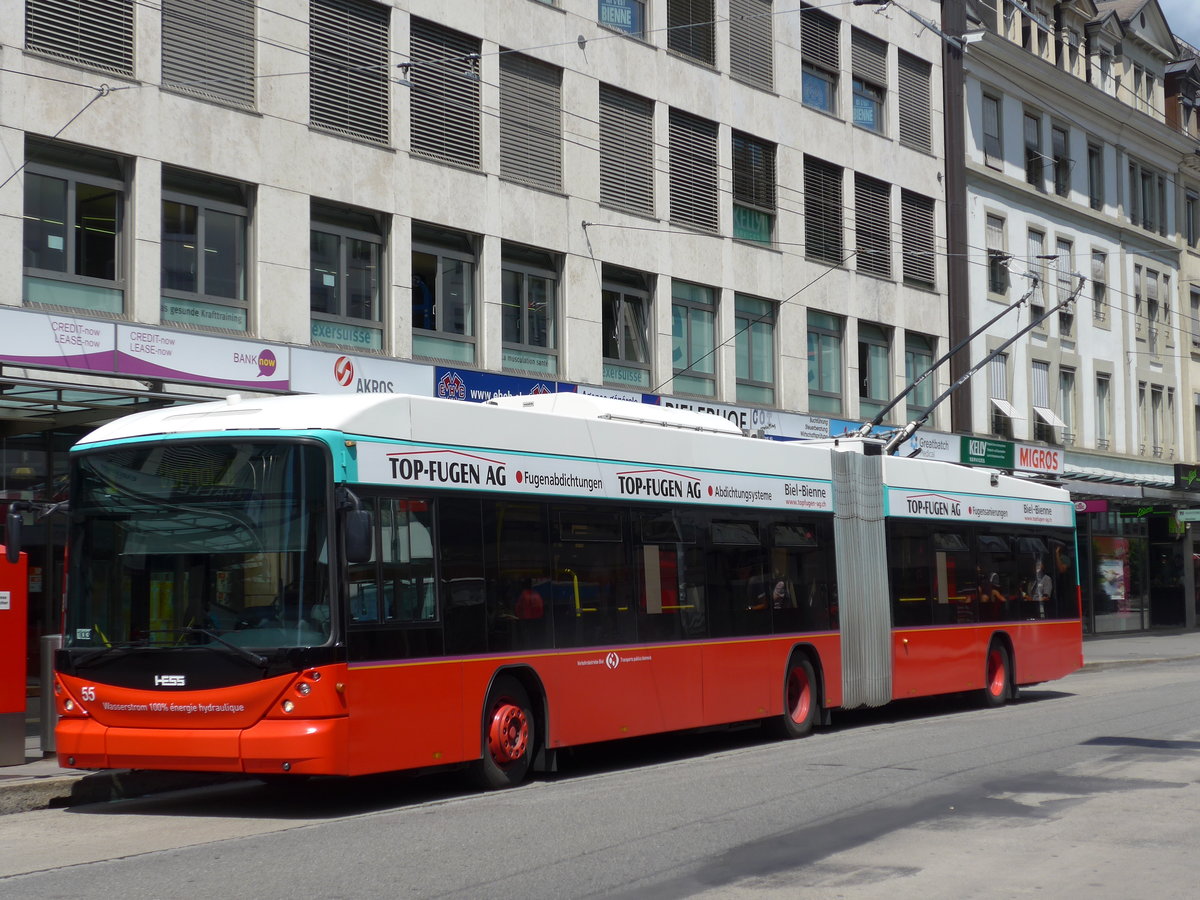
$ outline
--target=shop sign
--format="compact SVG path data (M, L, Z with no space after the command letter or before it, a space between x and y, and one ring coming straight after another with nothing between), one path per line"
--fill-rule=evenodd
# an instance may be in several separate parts
M433 394L433 366L383 358L296 348L291 351L291 389L301 393L327 393L342 394L365 393L404 393L427 397Z
M1200 509L1183 509L1177 511L1177 517L1178 521L1186 523L1189 522L1200 522Z
M253 339L232 339L163 330L141 326L119 325L117 329L117 371L122 374L173 381L241 387L253 390L284 391L289 389L289 350L286 346L265 344Z
M1179 490L1200 492L1200 464L1174 464L1174 489Z
M1042 474L1061 475L1064 470L1064 454L1061 449L1036 445L1029 445L1017 444L1015 448L1015 458L1013 468L1017 470Z
M541 380L456 368L437 366L434 370L434 397L482 403L495 397L537 395L557 392L557 383L552 380Z
M0 310L0 326L5 336L5 351L0 359L7 364L109 373L114 371L115 361L116 331L114 323L97 321L71 316L37 313L11 309Z
M962 436L960 447L961 454L960 461L965 464L1011 470L1014 466L1014 445L1008 442Z

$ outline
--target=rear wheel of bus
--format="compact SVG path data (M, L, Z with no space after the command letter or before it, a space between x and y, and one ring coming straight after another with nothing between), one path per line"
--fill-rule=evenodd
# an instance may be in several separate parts
M483 757L473 765L472 773L475 781L484 789L499 789L513 786L522 782L528 773L535 748L536 731L535 720L527 691L515 677L502 674L496 677L488 694L483 711Z
M989 647L985 663L985 684L982 696L984 704L989 707L998 707L1004 705L1013 694L1011 657L1007 647L1000 639L993 639Z
M783 684L783 714L767 723L769 730L779 737L787 739L794 739L806 736L812 732L817 720L820 704L819 684L810 659L801 652L793 652L786 667Z

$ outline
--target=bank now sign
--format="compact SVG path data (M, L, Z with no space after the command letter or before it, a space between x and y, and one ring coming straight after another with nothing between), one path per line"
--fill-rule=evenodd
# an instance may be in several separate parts
M1019 444L1015 445L1014 464L1015 470L1044 474L1061 475L1064 470L1064 453L1060 448L1032 445L1024 445Z

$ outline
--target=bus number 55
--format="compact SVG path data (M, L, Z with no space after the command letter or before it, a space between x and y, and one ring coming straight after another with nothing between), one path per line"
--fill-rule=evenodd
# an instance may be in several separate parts
M83 686L80 692L81 700L85 702L90 702L96 700L96 690L94 686Z

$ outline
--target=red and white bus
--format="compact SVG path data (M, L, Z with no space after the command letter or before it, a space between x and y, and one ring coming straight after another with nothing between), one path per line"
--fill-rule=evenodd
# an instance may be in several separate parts
M558 748L645 734L762 720L784 736L804 736L834 709L881 705L898 698L971 690L1000 705L1024 685L1063 677L1083 661L1072 507L1065 491L1023 479L942 463L884 456L877 441L855 439L814 443L752 439L718 417L565 393L473 404L400 395L303 396L223 401L132 415L100 428L73 448L64 644L56 659L58 761L68 767L346 775L468 764L486 786L503 787L553 763Z

